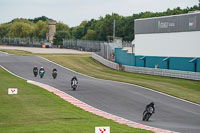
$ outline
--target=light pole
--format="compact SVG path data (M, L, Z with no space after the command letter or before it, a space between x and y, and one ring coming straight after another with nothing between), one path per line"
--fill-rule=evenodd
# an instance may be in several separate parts
M113 40L115 37L115 21L114 19L113 26Z

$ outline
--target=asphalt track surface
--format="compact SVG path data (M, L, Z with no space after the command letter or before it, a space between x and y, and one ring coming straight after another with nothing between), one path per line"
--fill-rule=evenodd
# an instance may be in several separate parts
M141 87L124 83L116 82L105 80L98 79L82 75L66 69L48 61L39 57L33 56L17 56L5 54L0 52L0 65L17 75L27 79L47 84L60 90L65 92L70 95L96 108L101 110L124 118L133 121L150 126L169 130L184 133L200 133L200 106L198 105L187 102ZM141 120L145 105L152 101L155 102L155 114L153 114L149 122L144 122ZM34 65L39 67L43 66L45 69L45 74L44 78L34 77L32 71ZM78 86L77 91L72 91L70 84L71 77L76 75L79 82ZM54 67L56 67L58 71L58 77L55 79L52 78L51 72Z

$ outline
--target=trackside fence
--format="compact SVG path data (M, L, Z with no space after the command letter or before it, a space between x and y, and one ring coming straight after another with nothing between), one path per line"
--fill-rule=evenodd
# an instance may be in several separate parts
M42 47L42 43L43 45L45 41L44 39L32 38L17 38L3 37L4 38L0 38L0 44L6 44L12 46L16 46L31 47Z
M60 47L64 48L75 49L83 51L98 52L100 51L100 45L105 42L100 41L86 40L68 40L64 39L63 42L63 46Z
M92 54L92 58L105 65L106 66L116 70L119 70L119 64L113 62L105 59L99 55L97 55L97 54L93 52Z
M114 63L105 59L102 57L94 53L92 54L92 58L93 58L106 66L116 70L120 70L128 72L135 73L145 74L161 76L177 78L187 79L200 81L200 73L198 72L181 71L174 70L162 69L156 68L158 69L153 68L137 67L134 66L120 65L116 63Z

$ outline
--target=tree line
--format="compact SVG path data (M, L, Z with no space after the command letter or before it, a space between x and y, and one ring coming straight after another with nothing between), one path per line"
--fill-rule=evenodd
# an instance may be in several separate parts
M113 22L115 19L116 25L115 35L118 37L122 37L124 41L132 41L134 38L134 20L137 19L155 17L174 15L183 14L187 13L191 11L195 11L200 10L200 6L195 5L195 6L189 8L189 7L182 9L179 7L172 9L167 9L166 11L162 12L142 12L138 14L134 14L131 16L125 17L114 13L110 15L110 14L105 15L105 17L99 17L99 19L92 19L88 21L82 21L79 26L71 27L61 22L57 22L56 27L56 33L54 37L54 44L62 44L62 39L64 38L69 39L73 39L92 40L107 41L107 37L113 35ZM53 20L42 15L42 17L31 19L25 19L19 18L15 19L10 22L2 24L0 24L0 37L14 37L27 38L25 37L36 38L44 39L46 38L46 34L48 30L48 20Z

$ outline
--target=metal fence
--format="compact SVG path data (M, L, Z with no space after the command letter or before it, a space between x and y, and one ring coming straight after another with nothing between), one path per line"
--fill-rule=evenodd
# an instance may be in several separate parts
M104 43L100 45L100 52L96 53L99 55L108 60L113 61L114 61L115 52L114 54L115 50L115 48L122 48L122 43Z
M61 46L61 48L78 49L76 50L86 51L95 52L99 55L108 60L113 61L114 61L114 54L115 48L119 48L131 46L130 47L132 46L131 42L123 42L119 43L115 42L109 42L111 43L100 41L84 40L68 40L64 39L63 42L63 46Z
M45 40L44 39L30 38L17 38L3 37L4 38L0 38L0 44L5 44L14 46L18 46L31 47L41 47Z
M120 65L116 63L114 63L103 58L95 53L93 53L92 55L92 59L93 58L106 66L116 70L120 70L128 72L136 73L147 74L161 76L177 78L188 79L192 80L196 80L200 81L200 73L198 72L181 71L174 70L162 69L149 68L141 67L130 66L124 65Z
M95 52L99 52L100 50L100 45L105 42L99 41L83 40L65 40L64 38L63 42L63 46L60 47L62 48L77 49L77 50L86 51Z

